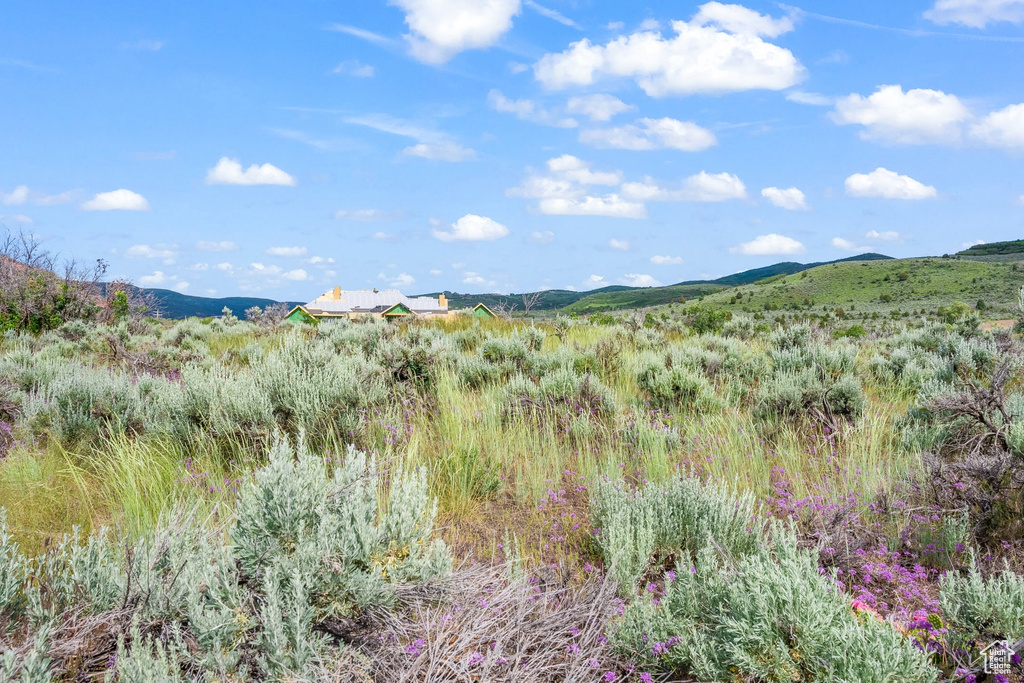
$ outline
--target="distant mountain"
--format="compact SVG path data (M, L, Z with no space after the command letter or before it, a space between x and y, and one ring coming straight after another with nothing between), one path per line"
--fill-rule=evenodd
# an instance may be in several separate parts
M278 302L271 299L248 297L236 297L210 298L187 295L165 289L144 289L143 291L153 296L157 303L158 312L162 317L172 319L181 319L194 316L199 317L212 317L221 315L224 307L231 309L236 316L243 317L246 309L256 306L263 308ZM285 302L290 308L297 304L293 302Z
M546 310L565 309L570 312L580 313L659 305L684 297L688 299L700 297L726 288L749 284L774 277L797 273L822 265L850 261L866 261L891 259L891 257L875 253L868 253L828 262L804 264L793 262L784 262L765 267L745 271L713 280L691 280L664 287L641 288L624 286L612 286L581 292L566 290L548 290L536 293L526 293L527 297L537 294L537 301L532 310ZM523 294L485 294L475 295L444 291L452 309L471 307L482 302L490 308L515 305L517 311L524 311ZM423 296L436 296L441 292L434 292Z

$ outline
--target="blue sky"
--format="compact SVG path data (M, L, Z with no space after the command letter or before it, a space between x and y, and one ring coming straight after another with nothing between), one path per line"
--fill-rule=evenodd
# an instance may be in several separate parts
M347 288L398 286L409 294L444 289L473 292L663 284L723 275L784 260L830 260L869 250L899 256L951 253L972 242L1022 238L1024 210L1024 0L929 0L922 2L697 3L578 0L403 0L183 3L5 1L0 7L0 224L30 231L67 257L109 260L112 275L202 296L246 294L303 301L337 284Z

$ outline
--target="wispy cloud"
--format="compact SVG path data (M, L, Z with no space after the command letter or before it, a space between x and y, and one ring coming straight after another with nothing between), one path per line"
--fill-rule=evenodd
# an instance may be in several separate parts
M401 152L407 156L414 156L429 159L454 162L469 160L475 158L475 150L466 147L455 141L448 134L418 124L385 114L369 114L345 118L346 123L362 126L390 134L415 139L417 144L406 148Z
M541 15L562 24L579 30L583 30L581 26L576 22L553 9L548 8L537 3L532 0L524 0L524 5Z
M394 46L398 44L397 40L382 35L365 29L349 25L336 23L328 26L327 30L344 34L349 35L374 44L384 46Z

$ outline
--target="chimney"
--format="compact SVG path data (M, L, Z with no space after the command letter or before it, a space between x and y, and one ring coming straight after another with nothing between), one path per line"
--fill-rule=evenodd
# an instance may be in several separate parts
M340 297L341 291L340 286L335 286L333 292L333 299L338 300L342 297Z
M438 298L438 303L440 308L446 308L448 303L447 299L444 293L441 293Z

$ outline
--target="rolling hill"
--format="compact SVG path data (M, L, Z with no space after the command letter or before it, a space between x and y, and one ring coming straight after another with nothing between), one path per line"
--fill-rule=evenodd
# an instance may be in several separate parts
M886 312L895 309L916 311L922 309L930 311L960 300L974 307L980 301L984 303L987 318L1011 317L1015 314L1018 290L1024 283L1024 271L1015 264L946 258L913 258L908 259L856 262L840 262L818 266L809 270L714 293L703 300L704 304L727 310L742 311L768 311L811 306L817 308L842 308L848 312Z
M208 298L182 294L172 290L162 289L143 289L156 300L158 312L161 317L172 319L180 319L193 316L200 317L209 317L220 316L224 307L230 308L236 316L242 317L245 310L254 306L263 308L279 302L270 299L249 297ZM286 302L290 307L296 305L294 302Z

